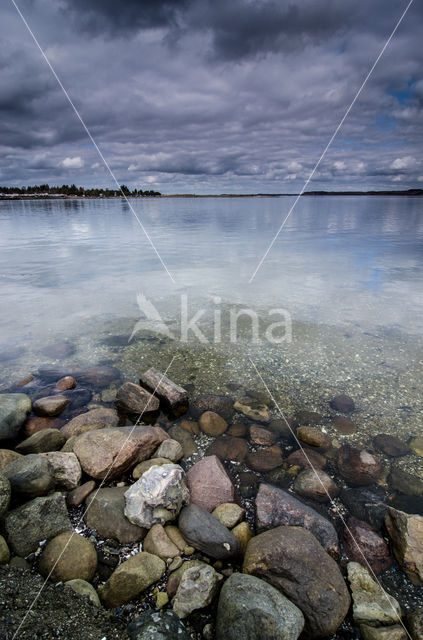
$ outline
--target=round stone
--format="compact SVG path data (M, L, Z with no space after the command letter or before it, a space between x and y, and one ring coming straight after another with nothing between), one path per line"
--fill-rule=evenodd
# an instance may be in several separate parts
M206 411L200 416L199 421L199 425L203 433L210 436L215 437L222 435L226 431L227 427L227 423L221 416L216 413L212 411Z
M97 553L92 543L82 536L71 532L65 532L52 539L46 546L40 557L39 564L40 573L55 582L63 581L64 582L75 579L79 579L90 582L94 576L97 568Z

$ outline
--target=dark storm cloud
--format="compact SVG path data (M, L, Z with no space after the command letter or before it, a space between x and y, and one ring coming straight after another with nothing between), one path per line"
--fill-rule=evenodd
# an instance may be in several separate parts
M286 2L273 0L128 1L120 3L107 0L20 0L22 10L119 181L132 185L153 185L164 191L231 192L254 191L291 192L300 190L407 3L403 2L312 0ZM314 177L310 188L380 188L423 185L422 147L423 90L420 24L423 6L414 3ZM111 179L73 111L11 4L1 8L0 87L0 182L75 182L86 185L111 183Z

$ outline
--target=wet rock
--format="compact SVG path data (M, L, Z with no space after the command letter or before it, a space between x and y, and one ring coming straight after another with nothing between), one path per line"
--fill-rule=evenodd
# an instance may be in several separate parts
M316 412L304 409L296 412L294 418L295 424L302 426L307 426L321 424L323 420L322 415Z
M216 640L238 640L246 638L254 640L297 640L304 626L304 618L300 610L281 593L276 589L262 580L251 575L236 573L229 577L223 586L220 594L217 614L216 631Z
M172 462L178 462L183 456L183 449L180 443L176 440L168 439L161 443L161 444L153 456L153 458L163 458L167 459Z
M333 635L346 616L350 605L350 597L342 575L336 563L324 550L310 531L301 527L291 527L281 526L253 537L248 544L244 559L243 572L263 579L278 589L303 612L305 620L305 633L312 638L324 637Z
M380 532L383 525L388 506L385 502L386 498L383 491L376 488L371 490L364 488L350 488L346 489L342 489L340 495L341 502L345 505L352 515L359 519L367 522Z
M107 487L100 489L93 494L87 496L85 503L85 522L90 529L96 530L99 535L103 538L110 539L114 539L123 544L138 542L144 538L146 530L130 522L124 513L125 505L125 493L128 487Z
M169 429L169 436L180 443L183 449L184 457L188 457L197 452L198 450L196 445L191 435L183 428L179 425L175 425Z
M297 437L301 442L313 447L321 448L322 450L326 450L331 448L331 439L325 434L319 430L314 427L308 426L302 426L297 429L296 433Z
M132 414L141 414L145 415L157 411L159 408L159 402L158 398L154 396L140 386L130 382L126 382L118 389L115 402L117 407L127 413Z
M407 629L411 635L412 640L421 640L423 637L423 608L419 608L409 613L408 613L405 620Z
M227 433L228 436L232 436L241 438L245 438L247 436L248 430L247 425L242 422L233 422L229 427L226 433Z
M396 599L388 595L371 576L368 570L360 564L355 562L351 562L347 564L348 578L352 592L353 604L353 618L356 625L365 624L372 626L395 624L401 619L401 609Z
M346 521L346 526L343 531L343 540L345 553L350 560L365 565L367 561L373 572L377 575L384 571L392 565L392 560L387 543L377 532L374 528L366 522L357 519L353 517L349 517Z
M423 457L423 437L419 436L412 438L409 442L409 446L418 456Z
M80 435L86 431L117 427L119 423L119 418L117 413L114 409L106 408L100 408L96 409L93 409L74 418L64 426L61 430L62 433L67 439L73 436Z
M60 341L55 343L48 345L41 349L41 353L47 357L53 359L64 359L72 355L77 351L74 345L66 341Z
M395 436L388 434L377 434L373 439L373 444L376 449L389 456L394 457L398 457L406 455L410 453L410 449L408 445L404 442Z
M176 640L191 640L191 636L177 615L170 610L163 610L159 612L147 612L143 613L128 625L127 629L130 640Z
M21 388L27 386L27 385L32 386L31 383L37 384L35 382L35 378L33 375L29 374L15 383L14 387L19 388Z
M212 515L220 522L229 529L231 529L237 525L241 521L245 514L245 510L237 504L233 503L222 503L213 510Z
M80 413L79 409L86 407L90 402L93 396L93 392L87 389L83 388L77 388L58 392L69 400L69 404L66 411L63 415L70 415L74 412Z
M171 540L168 536L163 526L159 524L155 524L148 532L143 543L143 550L156 555L160 557L164 560L175 557L180 555L180 550Z
M46 495L54 486L54 470L52 466L45 457L35 454L30 454L21 457L11 462L3 469L3 473L8 479L11 486L12 492L22 496L31 497Z
M0 470L2 470L11 462L21 457L22 457L22 455L12 450L6 449L0 449Z
M31 410L32 405L31 400L27 395L20 393L13 394L3 393L0 396L0 441L11 439L17 437L22 426L26 419L27 415Z
M17 359L21 357L25 352L25 348L21 347L8 347L0 350L0 362L5 362Z
M96 482L92 480L87 482L82 485L77 487L71 491L67 496L67 504L71 507L76 507L82 504L85 499L93 492L96 486Z
M339 488L331 477L323 471L318 469L314 470L309 469L301 472L295 479L293 486L294 492L303 497L312 499L321 502L328 502L334 498L339 494Z
M140 378L140 384L154 394L170 408L175 409L188 403L188 392L184 389L176 384L163 374L153 368L151 368L143 373Z
M355 424L351 419L337 416L332 419L332 425L339 433L343 435L347 435L356 433L357 428Z
M301 470L301 468L296 466L292 466L288 469L281 467L267 473L264 476L266 483L276 486L283 489L287 489L290 488L294 479L298 474Z
M165 465L172 464L172 461L167 458L156 457L146 460L136 465L132 471L132 477L136 480L140 478L147 471L154 466L161 466Z
M255 421L262 423L268 423L270 420L270 414L269 409L267 405L259 401L249 397L244 397L234 403L234 408L249 418Z
M202 432L212 437L217 437L223 434L226 430L228 426L227 422L218 414L211 411L207 411L200 415L199 421L199 425Z
M56 388L60 391L64 391L69 390L75 388L77 383L76 383L75 379L71 376L66 376L58 380L56 384Z
M55 417L61 414L64 410L69 404L69 399L62 395L56 395L52 396L48 396L40 398L33 403L33 410L35 414L39 416L50 417Z
M282 465L283 459L281 449L276 445L272 445L274 446L254 452L250 452L246 457L246 463L249 468L259 472L265 472L270 471Z
M186 617L194 611L205 607L211 603L217 592L219 583L223 580L223 576L215 571L210 565L204 564L186 570L181 579L174 599L172 604L174 612L182 619Z
M131 427L111 428L89 431L78 436L73 445L73 451L77 456L84 471L93 478L102 479L107 475L109 480L119 477L126 471L140 462L148 458L168 436L162 429L157 427L143 426L139 427Z
M211 557L217 559L223 559L231 557L239 553L239 543L230 531L207 511L194 504L190 504L181 511L178 524L180 531L189 544Z
M143 592L152 584L158 581L165 571L166 566L163 560L156 556L145 552L140 552L122 563L114 572L103 586L99 590L99 594L101 599L107 607L112 608L129 602Z
M49 496L38 497L7 513L5 517L5 527L8 541L15 553L23 557L36 550L40 541L50 539L66 531L72 531L72 525L69 519L64 497L59 493L55 493Z
M10 551L7 544L5 539L0 534L0 565L3 565L8 563L10 559Z
M73 446L78 436L73 436L69 438L64 445L61 450L63 452L72 452L73 454Z
M216 456L221 460L227 460L239 462L243 461L248 453L248 444L245 439L233 436L221 436L223 437L216 438L207 449L206 454L208 456Z
M276 487L261 483L256 499L256 522L258 530L269 529L283 525L294 527L300 526L310 530L325 550L332 556L337 558L340 554L338 538L336 531L332 524L320 514L309 506L303 503L290 493Z
M183 505L189 501L189 491L185 483L184 471L180 466L173 464L159 466L154 466L144 473L141 478L130 487L125 493L125 515L132 523L142 527L149 528L155 524L163 524L173 521L179 513Z
M353 399L347 395L343 394L339 394L330 401L330 405L333 410L343 413L349 413L355 410L355 403Z
M294 420L285 416L285 418L272 418L267 426L267 428L275 433L280 437L290 442L294 440L295 428Z
M179 422L179 426L181 427L189 433L195 435L200 435L201 431L199 427L198 422L192 420L184 419Z
M249 433L250 441L254 444L262 446L270 446L276 443L277 438L277 434L274 432L264 428L259 425L254 424L249 427Z
M245 472L241 472L239 475L239 490L242 497L247 498L252 498L256 496L258 484L259 483L258 476L252 472L249 471Z
M385 520L386 527L392 541L394 554L399 563L415 586L416 585L423 585L423 517L418 515L410 515L389 507Z
M191 406L191 412L193 416L197 418L206 411L212 411L218 414L228 422L230 421L234 413L233 400L230 396L226 396L209 394L205 394L198 397Z
M39 559L38 567L41 574L54 582L65 581L76 579L80 579L90 582L94 576L97 566L97 554L95 548L89 540L73 532L64 532L55 537L48 542Z
M363 640L407 640L408 636L403 626L399 624L386 627L379 627L377 628L366 625L360 625L360 632Z
M100 607L101 605L100 600L94 587L90 583L85 580L76 578L77 579L72 579L65 582L65 586L69 587L76 593L84 597L88 597L94 605Z
M217 456L207 456L196 463L188 472L186 477L188 487L190 491L190 499L191 503L195 504L211 512L216 507L224 502L233 502L235 497L235 490L231 480Z
M60 450L66 441L66 439L60 431L56 429L44 429L34 434L25 440L16 447L16 451L23 454L36 453L40 453Z
M78 460L75 454L71 452L52 451L42 454L53 467L54 480L56 489L62 489L68 491L74 490L78 486L82 476L82 470Z
M29 417L25 422L23 428L23 433L26 437L30 437L36 433L45 429L60 429L65 423L63 419L59 418L33 417Z
M99 365L89 369L76 369L70 373L77 380L79 384L94 388L103 388L108 387L111 383L120 379L121 375L119 370L114 367L106 365Z
M398 468L393 468L389 476L389 484L392 489L411 496L423 496L423 479L422 479L403 470Z
M240 547L241 555L244 557L248 543L253 536L253 533L250 526L247 522L241 522L236 526L232 529L231 534L232 533L239 543Z
M11 486L9 481L7 477L4 473L0 472L0 517L7 512L10 503L11 495Z
M363 486L375 483L381 476L383 471L383 467L380 461L367 451L348 445L343 445L338 452L338 469L341 476L351 484L359 486Z
M307 468L324 469L326 465L326 458L318 452L308 448L303 448L303 450L299 449L290 454L285 460L286 465L291 466L298 466L302 468Z

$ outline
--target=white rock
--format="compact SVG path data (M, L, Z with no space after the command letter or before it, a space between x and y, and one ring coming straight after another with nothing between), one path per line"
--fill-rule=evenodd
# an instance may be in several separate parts
M195 610L203 608L210 604L216 592L219 583L224 577L215 571L210 565L203 564L203 565L191 567L184 572L178 587L177 592L172 602L174 612L181 618L185 618Z
M40 454L44 457L46 457L53 467L54 471L55 484L56 488L68 490L73 490L79 485L82 474L81 466L77 457L74 453L57 451L53 451Z

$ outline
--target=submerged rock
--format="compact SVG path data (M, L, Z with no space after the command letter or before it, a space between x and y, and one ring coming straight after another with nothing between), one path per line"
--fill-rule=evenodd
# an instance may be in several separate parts
M183 505L189 501L190 494L185 482L183 469L179 465L169 464L170 465L154 466L144 473L141 478L130 487L125 493L125 515L132 523L142 527L150 528L155 524L164 524L175 519L179 513Z
M235 490L231 480L219 459L215 456L207 456L196 463L187 473L187 484L190 491L190 498L191 502L209 511L213 511L216 506L225 502L233 502L235 497Z
M411 496L423 496L423 479L422 479L399 468L393 468L389 476L389 483L392 489Z
M27 395L20 393L2 393L0 396L0 441L11 439L17 437L22 426L26 419L27 415L31 410L32 405L31 400Z
M204 411L212 411L220 415L228 422L232 417L234 412L233 399L228 396L205 394L198 397L191 406L191 412L197 419Z
M263 580L251 575L235 573L227 579L222 588L219 599L216 624L216 640L240 640L246 638L250 640L296 640L304 628L304 617L299 608L275 588Z
M227 429L228 425L226 421L218 414L212 411L205 411L200 417L198 423L202 432L212 437L217 437L222 435Z
M282 465L283 461L282 451L278 445L273 445L272 447L268 447L254 452L250 452L246 457L246 462L247 466L255 471L262 472L268 472Z
M410 453L411 451L408 445L404 442L395 436L388 434L377 434L373 439L373 444L376 449L389 456L394 457L398 457L406 455Z
M68 398L63 395L56 395L52 396L48 396L40 398L33 403L33 410L36 415L44 417L55 417L61 414L66 408L70 402L69 398Z
M186 570L181 579L176 594L172 603L174 612L182 619L186 617L195 610L202 609L211 603L216 594L219 583L223 580L223 576L215 571L210 565L204 564Z
M74 354L76 350L75 346L71 343L67 341L60 341L46 346L41 349L41 353L47 357L53 359L63 359L69 357Z
M215 439L207 449L205 454L208 456L216 456L221 460L227 460L239 462L243 461L247 455L249 450L247 441L245 439L238 437L225 435Z
M386 593L382 588L371 576L368 570L358 563L354 562L350 562L347 566L348 574L348 579L351 586L353 601L353 618L356 625L365 624L372 626L395 624L401 619L401 609L396 599Z
M352 398L345 394L340 394L335 397L330 401L330 405L333 410L343 413L349 413L355 410L355 403Z
M388 505L385 503L386 497L383 491L377 488L371 490L364 488L349 488L341 490L340 497L341 501L348 509L353 516L360 520L366 521L378 530L382 528L387 511Z
M343 445L338 452L338 466L339 472L343 478L353 485L363 486L375 483L381 476L383 471L383 467L380 461L371 454L365 450L356 448L349 445Z
M167 459L171 462L177 463L184 455L182 446L178 441L170 439L163 441L152 457L155 458Z
M314 427L308 426L302 426L297 429L296 434L299 440L304 443L310 446L320 448L324 450L331 448L331 440L328 436L318 429Z
M266 423L270 422L270 414L268 406L264 403L250 397L245 397L238 400L234 403L234 408L249 418L257 422Z
M179 528L183 536L190 545L211 557L217 559L224 559L237 555L240 549L238 541L230 531L207 511L194 504L190 504L182 509L178 523Z

